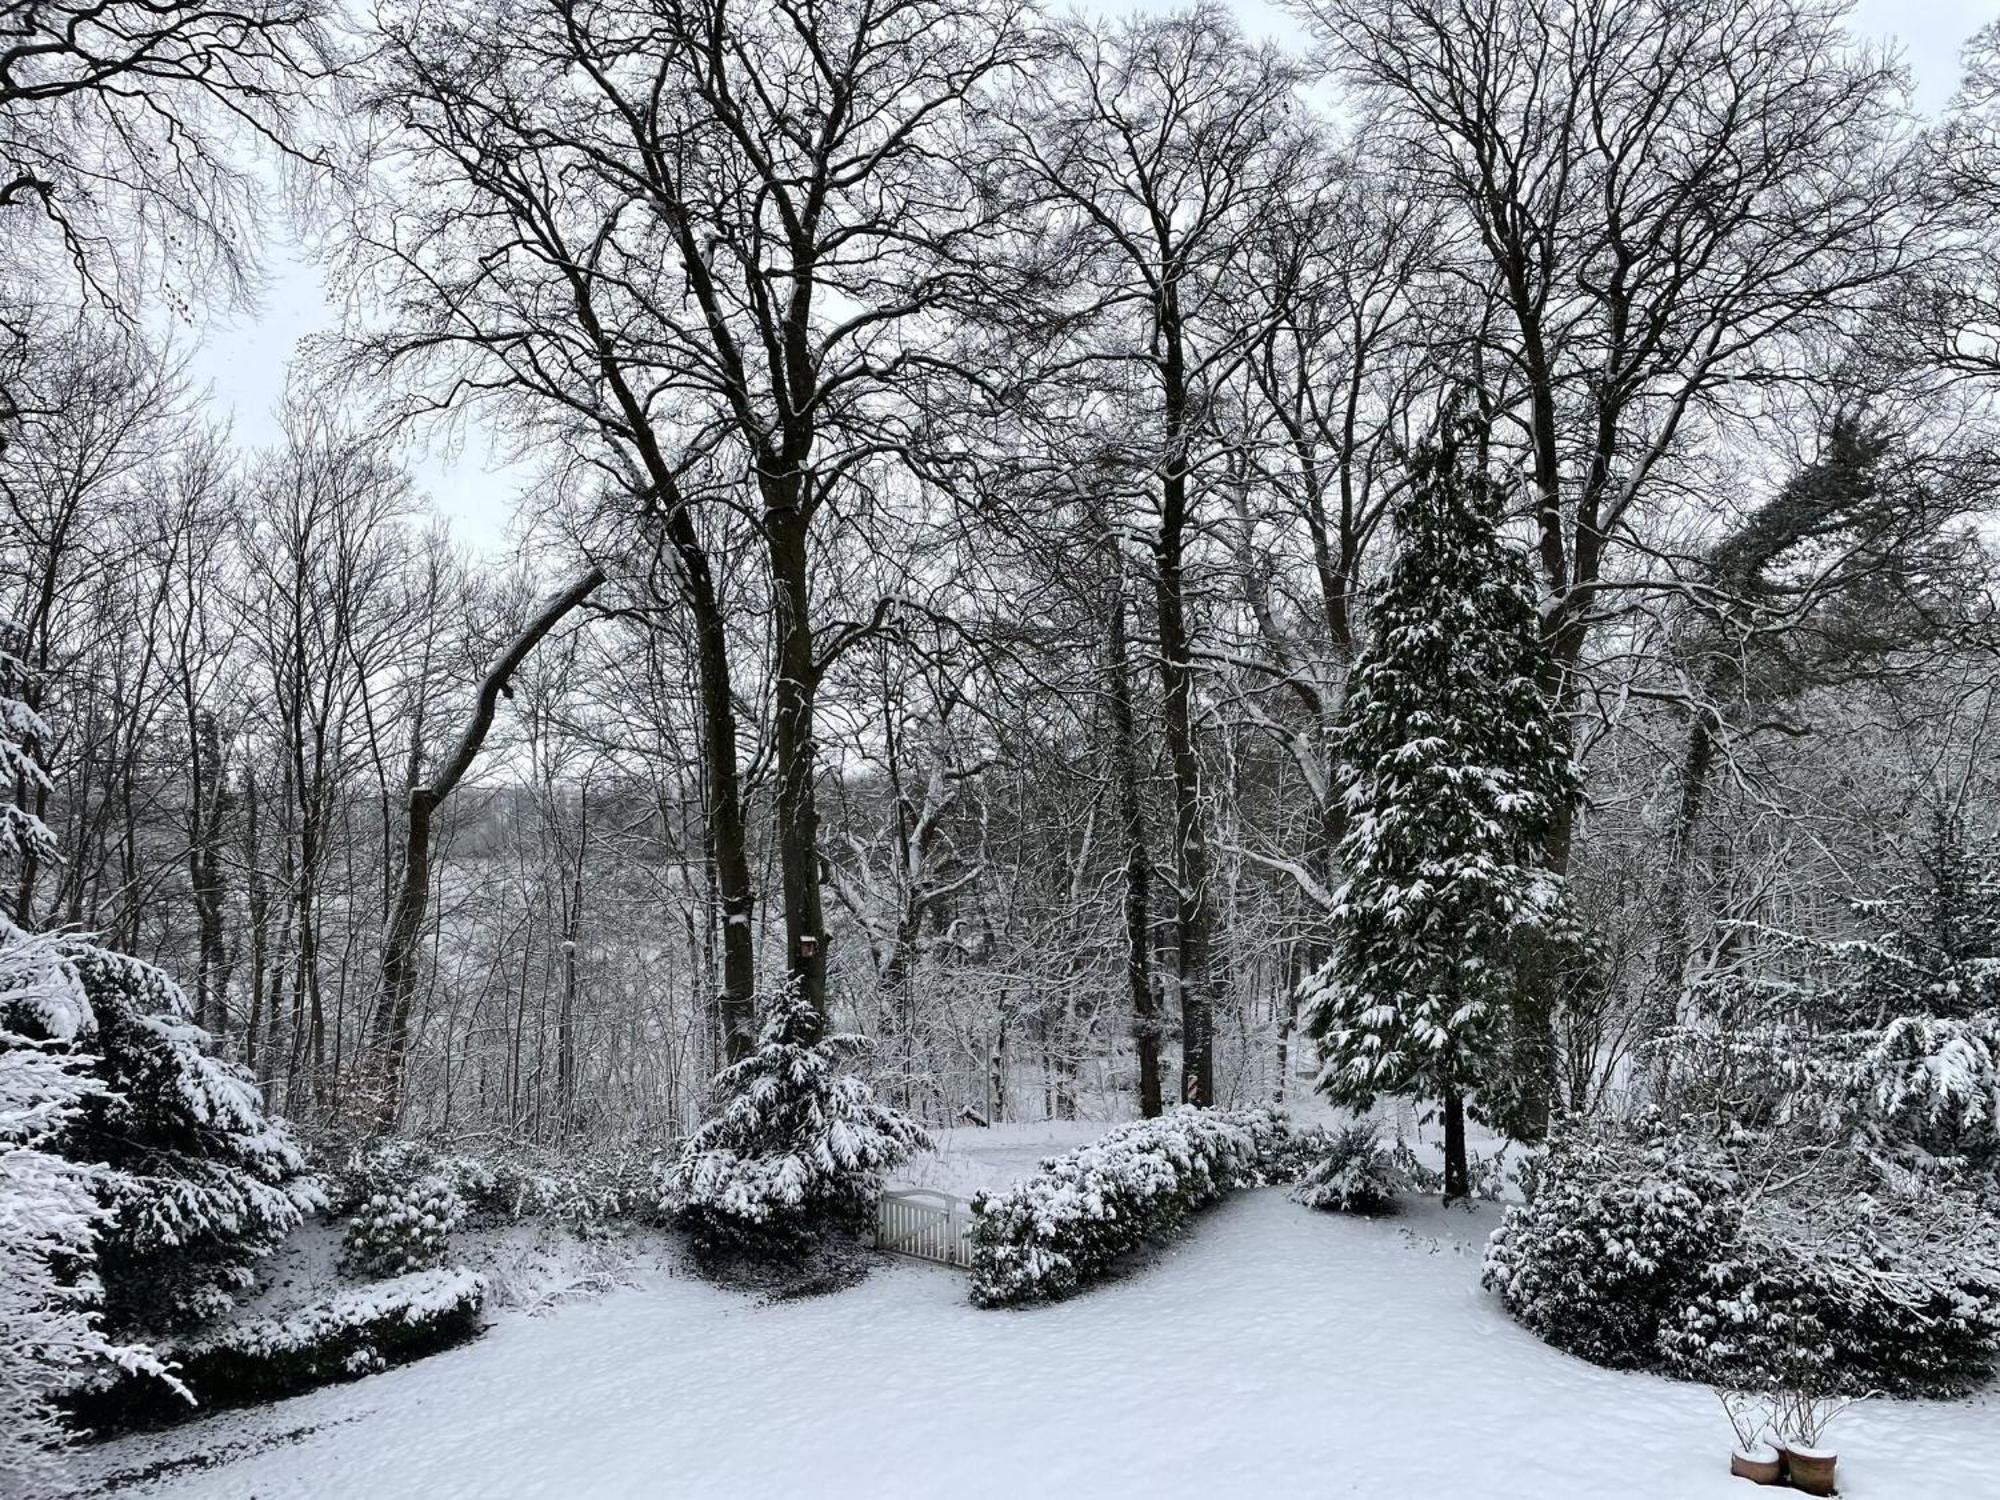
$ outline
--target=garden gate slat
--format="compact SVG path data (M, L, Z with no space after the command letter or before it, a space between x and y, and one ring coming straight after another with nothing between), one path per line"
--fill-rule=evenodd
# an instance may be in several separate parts
M879 1249L964 1269L971 1267L971 1210L967 1201L935 1190L910 1189L882 1193L878 1208L875 1242Z

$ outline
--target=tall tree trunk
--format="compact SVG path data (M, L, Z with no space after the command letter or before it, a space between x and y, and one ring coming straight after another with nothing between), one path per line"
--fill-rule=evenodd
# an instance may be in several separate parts
M1691 720L1680 775L1679 797L1668 838L1656 909L1659 932L1653 975L1650 1029L1655 1033L1676 1023L1689 954L1689 891L1692 877L1693 841L1702 817L1721 719L1706 703L1698 705Z
M1158 562L1158 613L1166 735L1172 770L1175 812L1174 831L1178 943L1178 974L1182 1013L1182 1073L1180 1097L1185 1102L1206 1106L1214 1102L1210 895L1206 837L1202 822L1200 767L1194 739L1191 665L1181 573L1181 518L1186 513L1181 498L1168 502L1174 522L1163 531ZM1185 476L1169 478L1169 491L1184 491Z
M704 774L704 837L722 912L722 977L718 1008L725 1061L733 1063L747 1056L755 1039L754 902L738 757L737 728L724 619L708 560L684 503L668 503L659 513L679 564L680 581L695 626L698 690L701 702Z
M244 844L251 953L250 1002L244 1038L244 1060L254 1077L260 1050L260 1026L265 1008L269 941L269 905L268 884L262 865L259 793L254 768L246 773L244 794L246 814Z
M1165 459L1161 498L1161 525L1156 548L1156 595L1165 729L1174 789L1174 834L1178 943L1178 972L1182 1017L1182 1101L1204 1106L1214 1103L1212 944L1207 841L1202 819L1200 766L1195 741L1192 695L1193 677L1183 578L1186 530L1190 519L1188 401L1185 354L1175 291L1170 286L1159 309L1165 427Z
M374 1121L381 1130L392 1127L399 1112L411 1014L418 979L420 946L427 921L431 877L432 823L435 812L466 775L492 726L500 695L533 647L604 582L605 569L594 565L548 601L502 652L480 684L473 711L451 753L428 785L412 785L408 794L402 874L384 939L381 996L375 1011L375 1034L371 1041L380 1071Z
M806 515L801 511L798 481L767 482L765 529L775 601L777 670L775 729L776 757L776 809L788 976L823 1019L826 1007L826 960L815 781L814 706L818 673L811 620Z
M1161 1062L1161 1023L1151 977L1151 867L1139 788L1140 767L1130 675L1122 560L1117 575L1108 625L1109 700L1124 859L1126 969L1139 1074L1140 1111L1143 1118L1154 1118L1162 1111Z
M578 947L582 926L588 832L588 787L579 790L579 818L578 843L564 905L564 926L561 943L562 975L558 1014L557 1063L557 1109L559 1137L566 1139L578 1126L576 1019L579 979Z
M1447 1092L1442 1098L1444 1163L1444 1201L1448 1203L1466 1200L1470 1196L1464 1099L1457 1092Z
M187 858L197 927L196 1023L219 1038L227 1025L225 984L226 962L223 922L226 893L220 847L227 798L219 731L213 713L202 712L195 721L190 771L190 840Z

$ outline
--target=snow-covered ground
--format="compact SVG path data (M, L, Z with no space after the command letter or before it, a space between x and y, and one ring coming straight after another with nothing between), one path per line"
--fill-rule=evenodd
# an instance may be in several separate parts
M1040 1121L980 1127L966 1126L930 1131L935 1149L914 1157L891 1176L889 1187L921 1188L952 1193L968 1199L980 1189L997 1189L1034 1173L1043 1158L1069 1150L1095 1139L1109 1127L1103 1121Z
M1511 1323L1477 1284L1478 1249L1495 1213L1420 1207L1402 1220L1366 1221L1309 1213L1271 1189L1225 1201L1153 1265L1066 1304L1014 1313L971 1308L960 1275L912 1263L891 1264L851 1291L808 1301L761 1303L656 1266L631 1287L533 1316L509 1312L477 1343L412 1366L261 1410L98 1448L85 1461L96 1478L151 1471L117 1492L197 1497L519 1500L632 1497L1365 1496L1377 1500L1743 1499L1750 1491L1725 1473L1729 1432L1705 1389L1599 1370L1551 1351ZM1964 1405L1881 1403L1854 1409L1834 1428L1850 1500L2000 1500L2000 1405L1991 1397Z

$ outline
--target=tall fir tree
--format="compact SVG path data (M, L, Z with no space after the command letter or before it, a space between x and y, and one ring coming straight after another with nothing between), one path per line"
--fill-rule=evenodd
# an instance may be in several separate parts
M1439 1106L1444 1121L1447 1198L1469 1192L1464 1116L1469 1103L1489 1119L1508 1115L1509 1074L1534 971L1546 971L1556 950L1582 941L1563 880L1540 866L1539 853L1553 817L1579 795L1579 778L1542 687L1546 666L1529 564L1502 536L1503 498L1499 487L1465 457L1473 433L1448 413L1439 437L1409 456L1409 483L1395 514L1398 554L1372 610L1370 643L1355 666L1336 731L1337 783L1351 822L1339 849L1346 878L1334 897L1331 957L1305 982L1304 1013L1324 1059L1318 1087L1336 1103L1364 1109L1383 1095L1423 1098Z

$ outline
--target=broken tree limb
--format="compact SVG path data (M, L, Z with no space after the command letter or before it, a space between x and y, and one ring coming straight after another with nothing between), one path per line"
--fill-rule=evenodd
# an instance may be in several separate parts
M406 844L401 881L384 937L381 992L374 1018L373 1051L377 1066L376 1125L391 1128L398 1114L412 1003L417 986L419 951L428 914L432 818L468 772L493 725L498 700L525 659L540 642L606 580L604 567L593 565L548 600L504 648L481 681L474 706L451 751L430 780L410 786L407 797Z

